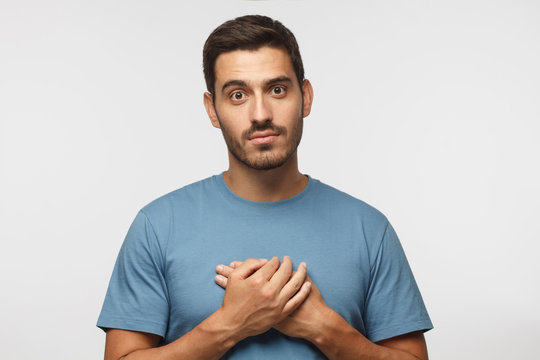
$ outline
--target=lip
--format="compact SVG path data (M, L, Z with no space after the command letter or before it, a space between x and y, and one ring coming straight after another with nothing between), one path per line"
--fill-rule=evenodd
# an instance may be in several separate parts
M262 132L257 132L251 135L248 139L248 140L252 140L258 138L262 138L272 136L276 136L280 135L276 133L271 131L264 131Z
M261 133L256 133L252 135L248 138L249 141L255 144L267 144L272 142L280 135L273 132L259 132Z

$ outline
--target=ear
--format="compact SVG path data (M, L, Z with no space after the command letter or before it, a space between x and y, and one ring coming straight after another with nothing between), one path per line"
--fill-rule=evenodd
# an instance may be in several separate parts
M313 100L313 89L309 80L305 79L303 82L303 117L307 117L310 113Z
M220 128L219 120L218 119L213 100L212 94L208 93L210 92L205 92L203 98L203 102L207 113L210 120L212 124L215 128Z

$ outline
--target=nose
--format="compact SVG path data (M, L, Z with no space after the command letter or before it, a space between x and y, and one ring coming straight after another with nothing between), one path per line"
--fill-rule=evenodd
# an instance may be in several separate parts
M254 122L263 123L272 120L272 114L271 109L269 105L263 96L255 95L251 105L251 121Z

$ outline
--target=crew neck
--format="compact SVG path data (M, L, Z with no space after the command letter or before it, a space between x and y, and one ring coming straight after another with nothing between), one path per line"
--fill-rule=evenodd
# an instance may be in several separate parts
M302 191L295 195L289 198L281 200L275 201L263 202L265 201L255 201L244 198L234 193L228 186L225 181L223 176L224 172L218 175L214 175L214 179L218 186L220 193L225 197L233 201L247 205L258 207L273 207L280 206L286 204L290 204L299 201L307 195L311 190L313 184L316 180L312 178L308 175L304 174L308 179L308 183Z

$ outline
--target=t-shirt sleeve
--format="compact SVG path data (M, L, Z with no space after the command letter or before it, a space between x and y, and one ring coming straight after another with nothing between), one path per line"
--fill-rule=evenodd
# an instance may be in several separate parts
M137 215L127 234L116 261L104 302L98 321L97 326L106 331L111 328L138 331L156 334L164 337L167 329L169 314L168 293L164 273L164 262L162 249L150 222L145 214L141 211Z
M368 339L374 342L415 331L426 331L433 328L432 324L415 280L397 235L391 225L388 223L375 258L371 265L370 283L366 300L365 315L366 330Z

